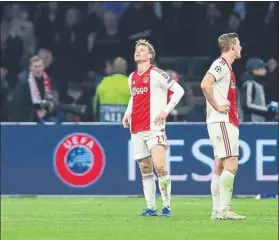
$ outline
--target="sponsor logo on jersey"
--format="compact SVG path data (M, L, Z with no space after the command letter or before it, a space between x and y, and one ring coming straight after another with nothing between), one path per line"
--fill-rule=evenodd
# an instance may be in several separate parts
M132 94L133 96L140 95L141 95L148 92L148 87L143 87L139 88L133 87L132 90Z
M97 180L102 174L103 170L105 166L105 155L101 145L97 140L90 135L83 133L74 133L67 136L58 143L54 152L54 168L57 175L63 182L70 186L75 187L85 187L97 181Z

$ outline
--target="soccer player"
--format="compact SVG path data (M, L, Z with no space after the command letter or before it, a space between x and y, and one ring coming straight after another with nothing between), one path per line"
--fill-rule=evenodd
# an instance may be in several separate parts
M134 157L138 162L142 177L144 195L147 203L147 209L139 216L157 216L157 211L155 199L156 193L156 188L153 170L153 165L158 176L159 184L163 202L163 206L161 216L171 216L171 182L169 174L166 167L166 159L167 139L165 131L165 125L166 119L171 110L175 107L184 94L183 88L173 79L160 69L151 65L151 63L155 56L155 51L152 45L147 40L140 40L136 42L134 57L138 69L130 75L128 81L131 93L131 97L125 114L122 120L123 126L126 128L130 127L133 152ZM168 90L172 90L173 94L169 102L167 103Z
M218 44L221 51L221 57L214 61L201 83L202 90L207 101L207 127L210 140L213 146L215 159L214 170L211 183L211 189L213 204L213 210L211 216L212 219L227 219L242 220L247 218L245 216L241 216L231 210L231 203L234 179L238 168L239 142L239 130L238 111L236 103L236 82L232 67L232 63L237 59L241 58L241 47L238 35L235 33L228 33L220 36L218 40Z

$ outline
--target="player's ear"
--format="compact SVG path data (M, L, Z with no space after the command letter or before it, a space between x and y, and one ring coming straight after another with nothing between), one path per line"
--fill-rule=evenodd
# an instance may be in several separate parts
M152 56L151 52L149 55L148 53L148 58L151 59L152 59L153 54Z

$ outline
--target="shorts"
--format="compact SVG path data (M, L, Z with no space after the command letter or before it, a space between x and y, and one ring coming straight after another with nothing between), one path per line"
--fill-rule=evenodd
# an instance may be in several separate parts
M216 123L211 123L207 125L210 140L213 146L214 152L214 157L220 159L221 159L234 156L239 156L239 129L235 126L232 124L228 122L218 122Z
M148 131L140 132L135 134L131 134L132 147L133 151L133 155L134 159L139 160L140 160L149 156L151 156L151 150L154 146L159 145L165 146L167 148L168 146L167 141L167 137L165 133L165 131L161 131L156 130L152 131Z

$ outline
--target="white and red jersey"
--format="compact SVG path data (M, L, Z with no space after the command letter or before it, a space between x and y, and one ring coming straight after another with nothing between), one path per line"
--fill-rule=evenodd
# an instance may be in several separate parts
M162 70L150 65L145 72L141 74L137 71L133 72L129 77L129 84L131 91L132 98L131 115L130 123L131 133L136 133L144 131L155 130L160 130L165 129L165 123L159 126L154 123L156 118L164 109L167 105L168 97L168 90L172 85L175 80Z
M220 113L213 108L211 104L207 100L207 123L222 122L231 122L234 126L239 127L238 112L236 101L236 83L235 76L231 67L224 58L221 57L215 60L208 71L210 73L214 76L216 81L213 86L213 90L214 96L218 105L230 104L230 112L227 114Z

